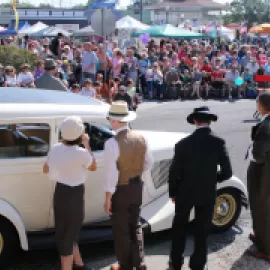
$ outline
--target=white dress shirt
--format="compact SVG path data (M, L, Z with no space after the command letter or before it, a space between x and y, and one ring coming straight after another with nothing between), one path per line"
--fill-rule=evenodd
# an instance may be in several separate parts
M119 156L120 153L118 144L115 138L111 138L105 143L104 160L104 170L105 174L104 183L104 188L105 192L108 192L112 194L115 192L117 184L118 184L119 172L117 168L117 163ZM154 161L153 156L149 148L148 143L147 146L145 157L144 167L143 172L150 170L153 165ZM114 131L117 133L116 134L123 130L130 129L126 126Z
M256 162L256 161L253 156L253 152L252 154L253 150L253 143L249 146L248 151L248 157L249 161L251 161ZM260 121L262 123L265 119L268 115L269 117L269 114L267 114L263 116L262 117Z

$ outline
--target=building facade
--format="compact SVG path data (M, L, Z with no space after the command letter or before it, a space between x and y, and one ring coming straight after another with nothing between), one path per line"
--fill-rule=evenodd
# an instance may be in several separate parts
M194 20L207 21L213 12L221 21L222 12L228 9L227 5L220 4L211 0L165 0L149 6L145 8L151 11L151 19L154 24L167 23L177 25L182 23L186 20Z

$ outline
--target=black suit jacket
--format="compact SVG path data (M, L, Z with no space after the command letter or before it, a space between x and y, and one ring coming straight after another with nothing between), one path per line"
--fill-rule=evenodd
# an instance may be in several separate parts
M253 127L252 131L253 149L252 154L253 152L253 156L256 161L256 163L265 163L269 157L270 153L270 115L268 115L263 121L254 127Z
M176 204L180 203L203 204L215 202L216 194L216 188L217 182L221 182L227 180L232 177L232 170L230 161L224 140L213 134L210 128L206 127L198 129L192 134L177 143L175 147L175 153L169 173L169 196L172 198L176 198ZM218 165L220 165L220 170L218 173Z

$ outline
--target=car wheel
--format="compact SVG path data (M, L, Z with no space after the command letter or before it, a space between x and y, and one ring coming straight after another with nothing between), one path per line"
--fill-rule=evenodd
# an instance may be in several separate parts
M232 188L226 188L218 190L217 195L213 218L212 221L212 232L216 233L220 233L225 231L231 228L236 222L241 214L242 204L241 194L239 190Z
M18 235L15 229L11 223L9 221L2 217L0 217L0 269L9 262L10 262L11 257L19 250L19 246Z

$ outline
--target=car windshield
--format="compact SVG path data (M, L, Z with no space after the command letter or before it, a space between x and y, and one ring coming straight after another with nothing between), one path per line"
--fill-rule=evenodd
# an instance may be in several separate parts
M8 88L1 88L0 93L0 103L47 103L68 104L72 104L93 105L101 105L102 103L100 101L69 92L51 90L31 89L10 87Z

